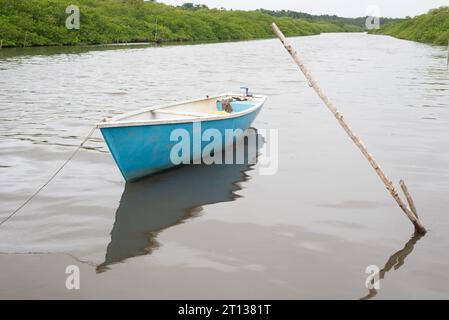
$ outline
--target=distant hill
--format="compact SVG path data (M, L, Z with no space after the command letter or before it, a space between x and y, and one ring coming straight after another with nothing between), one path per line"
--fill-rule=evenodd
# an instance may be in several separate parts
M448 45L449 33L449 7L442 7L440 8L431 10L426 14L420 15L413 18L408 18L404 20L388 23L384 25L378 30L373 30L369 33L390 35L398 38L416 41L441 45Z
M313 15L306 13L287 10L273 11L271 10L259 9L259 11L272 16L279 17L288 17L298 19L302 19L313 22L314 21L325 21L334 23L342 25L355 25L363 29L365 29L366 20L367 16L363 17L351 18L341 17L334 15ZM381 23L387 23L400 20L402 19L386 18L381 18Z
M287 36L313 35L323 32L359 32L363 30L360 23L355 20L335 17L291 16L273 13L261 10L251 11L210 9L205 6L188 4L177 7L167 5L153 1L133 0L0 0L0 40L4 46L33 46L95 44L135 42L192 41L214 41L243 40L274 37L270 27L271 22L275 21ZM80 10L80 29L67 30L65 24L68 15L65 8L70 5L77 5Z

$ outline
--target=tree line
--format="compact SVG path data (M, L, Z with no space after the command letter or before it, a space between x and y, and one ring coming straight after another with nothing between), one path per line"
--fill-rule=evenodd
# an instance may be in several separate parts
M210 9L206 6L186 4L177 7L151 1L137 0L0 0L0 40L4 46L38 46L145 42L186 41L219 41L256 39L273 37L270 27L271 22L276 22L287 36L315 35L324 32L360 32L362 28L351 20L321 19L313 19L300 16L275 15L263 10L248 11L216 9ZM70 5L77 5L80 11L80 28L70 30L65 27L68 16L65 9Z
M448 45L449 33L449 7L439 7L441 8L431 10L427 13L413 18L408 17L403 20L389 23L382 25L380 29L371 31L369 33L390 35L398 38L421 42L442 45Z

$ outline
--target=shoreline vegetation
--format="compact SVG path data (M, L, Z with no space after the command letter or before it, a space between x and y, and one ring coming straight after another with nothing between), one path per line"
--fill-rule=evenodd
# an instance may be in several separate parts
M378 34L389 35L397 38L419 42L445 46L448 45L449 35L449 7L441 7L439 8L430 10L428 13L411 18L409 17L403 20L390 22L382 25L380 29L368 31L371 34Z
M152 43L176 44L181 43L219 42L266 39L275 37L271 32L270 23L275 22L287 36L303 36L331 32L365 32L366 17L346 18L333 15L312 15L300 12L283 10L277 11L259 9L254 11L211 9L204 5L195 5L186 2L181 6L172 6L154 1L134 0L0 0L0 47L76 46L81 45L102 45ZM397 19L381 18L381 29L367 31L371 34L381 34L403 39L439 45L448 45L449 33L449 7L441 7L413 18ZM65 12L69 5L76 5L80 11L80 28L69 30L66 26L66 21L70 14Z
M134 0L0 0L0 43L5 47L53 46L113 44L148 42L171 42L228 41L274 38L270 25L274 21L289 36L315 35L324 32L361 32L365 30L361 24L362 18L342 18L335 16L316 16L290 11L270 11L261 9L253 11L210 9L203 5L194 5L190 3L175 7L154 1ZM77 5L80 11L80 29L66 29L66 20L70 14L65 11L69 5Z

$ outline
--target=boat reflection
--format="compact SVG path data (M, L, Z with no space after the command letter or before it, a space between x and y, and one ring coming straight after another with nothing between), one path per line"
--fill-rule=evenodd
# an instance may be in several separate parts
M384 279L386 273L393 269L396 270L403 266L405 262L406 257L413 251L414 247L419 240L424 236L418 233L414 233L410 240L405 244L404 248L398 251L391 256L390 257L383 268L379 271L379 281ZM376 296L378 292L375 288L369 289L369 290L367 295L361 298L361 300L367 300L371 299ZM370 283L373 284L374 280Z
M111 234L111 240L107 248L105 261L96 267L98 273L106 271L109 265L137 256L149 254L158 247L157 236L161 231L186 221L197 216L204 205L222 202L232 201L240 196L234 192L241 189L239 183L248 180L247 172L251 170L257 157L256 153L245 152L245 160L243 164L234 164L190 165L169 170L132 183L127 183L121 198L120 204L116 212L116 218ZM257 150L264 144L263 136L258 135L255 130L250 130L257 134ZM246 144L232 147L235 156L238 147L248 149Z

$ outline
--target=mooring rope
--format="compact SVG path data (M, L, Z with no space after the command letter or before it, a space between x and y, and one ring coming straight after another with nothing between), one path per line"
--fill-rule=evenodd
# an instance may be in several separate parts
M84 139L81 143L65 162L61 165L45 183L39 188L24 202L15 210L8 216L5 218L0 222L0 226L2 225L11 218L23 208L49 184L59 173L75 156L78 152L83 146L94 132L96 128L97 127L93 127L89 133Z

